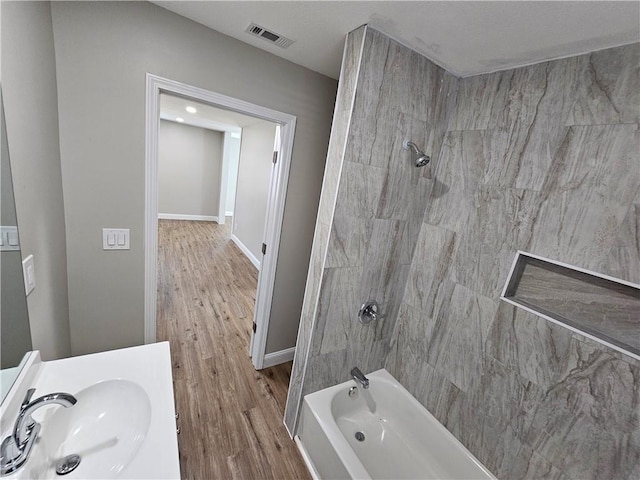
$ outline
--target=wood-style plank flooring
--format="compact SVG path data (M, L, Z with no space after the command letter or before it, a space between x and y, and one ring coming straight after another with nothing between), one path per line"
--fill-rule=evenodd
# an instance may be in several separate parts
M230 226L209 222L159 220L157 340L170 342L178 424L181 430L178 438L182 479L310 479L309 475L294 442L290 439L282 421L292 363L258 371L253 368L248 353L255 300L258 272L230 239Z

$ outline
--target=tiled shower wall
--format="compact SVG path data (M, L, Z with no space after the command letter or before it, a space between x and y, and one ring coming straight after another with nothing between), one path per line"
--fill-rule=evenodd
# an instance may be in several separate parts
M424 207L434 182L428 178L430 169L416 169L412 162L412 155L401 147L405 138L417 143L428 153L439 152L446 128L447 116L454 99L456 79L420 55L365 26L349 34L346 44L316 229L285 418L287 427L294 432L301 396L346 380L352 367L357 366L364 372L384 367L424 212ZM365 326L358 323L357 314L361 304L371 298L381 305L383 317L377 322Z
M392 353L388 356L386 368L499 478L640 479L640 362L498 300L516 250L522 250L634 282L640 282L640 44L628 46L459 81L457 100L433 175L440 183L425 204L426 210L401 307Z
M497 300L515 252L519 249L635 282L640 281L640 150L638 128L640 112L640 44L498 73L457 80L424 58L368 27L350 34L346 45L327 166L285 421L293 433L301 396L348 379L350 367L357 365L366 372L385 366L499 478L640 478L640 362ZM360 303L375 298L383 306L384 319L368 326L359 325L356 316ZM416 169L401 144L405 137L415 142L434 158L429 168Z

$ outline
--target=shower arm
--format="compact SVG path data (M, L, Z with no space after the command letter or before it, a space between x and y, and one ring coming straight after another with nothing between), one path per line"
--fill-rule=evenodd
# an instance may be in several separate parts
M414 152L417 156L423 155L423 154L417 146L416 144L410 141L405 141L403 145L403 147L405 150L409 150L407 149L412 148Z

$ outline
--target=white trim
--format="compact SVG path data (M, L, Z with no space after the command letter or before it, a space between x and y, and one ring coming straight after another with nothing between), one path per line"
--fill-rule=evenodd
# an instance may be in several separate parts
M233 216L234 212L232 211L226 211L225 214L225 216Z
M640 285L635 283L613 277L551 259L519 250L515 257L500 297L501 300L506 302L553 323L563 327L615 350L640 361L640 355L634 353L575 327L571 326L541 312L520 303L509 297L505 296L507 289L510 284L517 264L521 256L537 259L552 264L600 278L631 287L640 290Z
M158 219L177 220L200 221L205 221L218 222L218 217L216 216L194 215L182 214L162 213L158 213Z
M282 145L281 154L274 168L273 183L273 195L269 202L267 212L267 220L270 224L265 242L268 246L267 254L263 258L259 274L254 315L256 331L252 338L251 356L255 369L263 368L264 359L280 241L296 123L296 117L291 115L227 96L147 73L146 79L145 192L145 280L144 307L145 343L156 342L157 289L156 264L157 260L158 196L157 171L158 164L157 155L160 100L160 93L165 92L196 99L202 102L276 123L281 126L282 136Z
M287 362L292 361L294 357L295 353L295 346L290 348L286 349L264 355L263 368L267 368Z
M240 127L218 122L200 117L194 116L184 116L184 113L180 114L185 117L183 122L177 122L175 117L180 115L176 115L174 111L162 110L160 114L160 119L189 126L221 132L225 132L242 133L242 128Z
M218 209L218 218L220 218L220 224L225 224L226 220L225 218L227 195L229 169L230 155L230 146L231 132L224 132L223 137L222 154L221 158L219 190Z
M234 234L232 234L231 239L242 252L251 262L256 268L256 269L260 270L261 262L253 254L244 243L242 243L240 239Z

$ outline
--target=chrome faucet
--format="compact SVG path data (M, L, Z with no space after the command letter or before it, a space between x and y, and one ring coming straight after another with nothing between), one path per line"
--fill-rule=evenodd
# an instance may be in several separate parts
M352 377L356 382L361 384L364 389L368 389L369 387L369 379L365 377L365 375L360 371L358 367L354 367L350 372Z
M27 460L40 430L41 426L38 422L34 421L31 415L34 411L46 405L55 404L61 405L67 407L73 406L77 401L72 395L64 393L54 393L42 396L32 401L30 400L36 390L32 388L28 390L15 423L13 433L5 438L0 446L0 475L6 475L18 470Z

